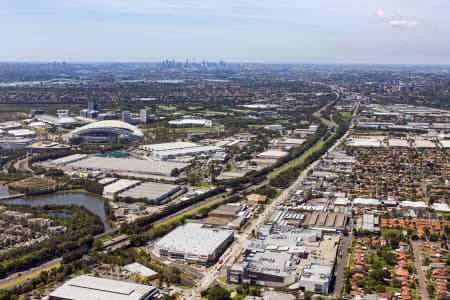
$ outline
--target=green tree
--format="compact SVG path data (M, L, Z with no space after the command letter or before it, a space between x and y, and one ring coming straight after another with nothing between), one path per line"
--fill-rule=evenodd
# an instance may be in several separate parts
M231 300L230 296L230 292L224 288L220 287L219 285L215 285L207 290L207 299L210 300Z

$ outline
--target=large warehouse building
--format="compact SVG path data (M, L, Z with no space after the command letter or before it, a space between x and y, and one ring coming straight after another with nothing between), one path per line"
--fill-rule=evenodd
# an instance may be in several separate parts
M178 227L155 243L154 249L156 254L170 259L179 260L190 263L205 265L209 265L215 262L233 240L234 236L233 231L205 227L201 224L193 223L189 223Z
M190 164L177 162L169 162L149 160L144 160L132 158L103 157L97 156L89 156L85 154L75 154L52 160L45 161L39 164L45 167L54 167L62 169L65 171L74 170L110 173L119 173L129 175L136 177L145 177L149 175L154 176L171 176L186 168Z
M138 284L114 280L95 277L86 275L82 275L74 278L68 281L48 295L50 300L62 300L85 299L108 300L145 300L156 299L159 294L159 290L155 287L147 285Z
M176 120L172 120L168 122L170 126L171 125L181 127L191 127L195 126L202 127L211 127L212 125L212 121L207 119L190 117L189 116L185 116L185 117Z
M176 168L179 172L188 166L186 163L166 162L147 160L143 160L131 158L98 157L94 156L95 157L90 157L67 164L70 168L91 171L114 172L120 173L141 174L163 176L171 176Z
M159 204L174 194L181 190L181 186L177 185L167 184L152 182L144 182L144 183L126 190L118 195L119 197L137 199L135 200L142 199L149 200L154 202L155 204Z
M209 145L201 145L196 143L186 142L175 142L171 143L153 144L140 146L142 150L148 151L151 156L156 159L163 160L163 161L168 160L175 159L181 157L193 157L203 155L208 155L212 154L216 152L221 152L224 150L220 147Z
M72 131L66 135L66 139L72 143L78 144L79 143L85 143L102 144L109 143L128 142L137 140L143 137L143 132L134 126L124 122L115 120L107 120L88 124Z

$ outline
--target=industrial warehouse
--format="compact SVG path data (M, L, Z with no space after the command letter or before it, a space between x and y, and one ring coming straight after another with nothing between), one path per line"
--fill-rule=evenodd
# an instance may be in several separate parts
M234 239L234 231L207 227L201 224L192 223L188 223L178 227L155 243L154 252L159 256L168 257L169 259L178 260L189 263L204 265L209 265L215 262L228 246Z
M181 186L177 185L157 183L153 182L144 182L121 193L117 196L124 198L141 199L151 201L155 204L159 204L170 197L172 195L176 193L181 190Z
M189 165L185 163L156 161L152 160L143 160L132 158L98 157L100 156L89 156L82 154L73 155L53 160L49 160L41 163L42 166L47 167L58 167L64 170L79 170L90 171L109 172L124 173L136 176L143 175L172 176L175 173L182 170Z
M68 281L48 295L50 300L90 299L105 300L144 300L157 299L159 295L159 290L153 286L108 279L101 278L85 275L81 275Z
M202 155L210 155L214 153L225 151L220 147L208 145L201 145L196 143L186 142L174 142L172 143L167 143L146 145L142 145L140 148L148 152L151 157L162 161L175 159L181 157L194 157Z

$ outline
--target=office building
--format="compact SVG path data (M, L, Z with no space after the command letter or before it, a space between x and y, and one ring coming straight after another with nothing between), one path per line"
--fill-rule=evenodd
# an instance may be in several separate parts
M147 124L147 123L150 119L150 112L146 109L140 109L140 122L143 124Z
M133 123L133 119L130 111L123 111L122 114L122 121L126 123L132 124Z
M303 271L299 281L300 289L304 291L308 291L316 293L324 294L328 294L330 289L330 284L332 280L333 274L333 265L324 265L313 263L308 267L303 269Z
M100 112L101 112L101 107L100 103L97 102L93 100L88 100L88 105L87 109L90 110L94 110Z

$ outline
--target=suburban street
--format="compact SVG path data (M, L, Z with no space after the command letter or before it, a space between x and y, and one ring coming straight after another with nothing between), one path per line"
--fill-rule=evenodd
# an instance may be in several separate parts
M349 236L342 236L341 239L339 249L339 254L337 258L335 273L335 284L334 288L333 293L336 297L340 296L342 292L344 286L345 272L347 264L348 254L348 250L350 246L352 238L351 232Z
M419 286L417 290L419 292L420 298L422 300L428 300L430 299L427 291L427 286L425 274L423 270L422 263L422 259L421 252L419 244L421 242L417 241L411 241L414 258L414 264L416 271Z

